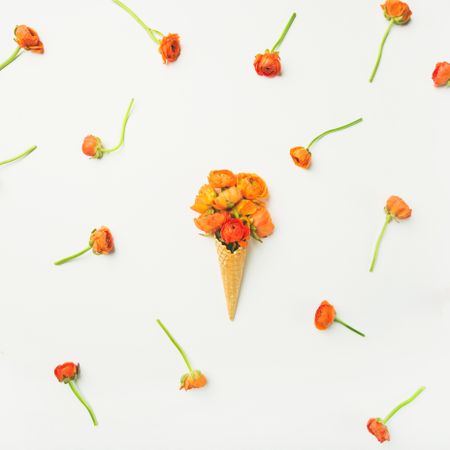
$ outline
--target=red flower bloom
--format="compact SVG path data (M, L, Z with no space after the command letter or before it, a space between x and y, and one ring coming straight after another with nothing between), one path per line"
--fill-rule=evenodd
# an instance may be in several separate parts
M179 39L179 34L168 34L167 36L163 36L159 47L159 51L162 56L163 61L165 64L175 62L178 58L180 54L181 50Z
M247 245L247 241L250 236L250 228L242 222L242 220L235 218L230 218L222 227L220 233L222 240L227 244L236 242L243 247Z
M76 379L78 374L79 369L79 365L72 362L66 362L65 364L59 365L54 369L54 373L59 382L69 383L68 381Z
M257 54L254 61L254 67L258 75L263 76L269 77L271 78L281 74L281 63L280 58L278 52L273 52L267 51L263 54Z
M317 329L321 330L325 330L329 328L333 323L336 316L336 312L333 306L329 302L325 300L320 305L315 314L315 325Z
M450 84L450 63L446 62L440 62L438 63L437 63L434 72L433 70L432 78L436 87L445 86L445 85L449 86Z
M368 431L376 437L381 444L385 441L389 441L390 440L390 436L388 428L379 420L381 419L370 418L367 424Z

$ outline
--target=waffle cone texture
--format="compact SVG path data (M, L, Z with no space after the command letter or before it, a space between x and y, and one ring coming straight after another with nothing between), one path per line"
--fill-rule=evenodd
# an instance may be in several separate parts
M245 264L247 252L246 248L241 247L233 253L228 250L221 242L215 239L215 243L217 251L224 290L227 306L228 313L230 320L234 320L238 304L240 290Z

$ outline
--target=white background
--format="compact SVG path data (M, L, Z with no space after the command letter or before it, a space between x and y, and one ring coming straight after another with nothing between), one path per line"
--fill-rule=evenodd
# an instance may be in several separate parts
M7 450L180 450L345 450L376 449L380 444L365 430L368 418L382 416L424 384L428 390L389 422L392 441L383 445L395 450L445 450L450 444L448 421L449 384L450 290L449 89L435 89L430 78L436 62L450 58L449 1L411 1L412 22L392 29L374 84L367 83L387 23L377 1L188 1L154 2L131 0L127 2L151 27L181 34L182 54L176 63L164 67L156 47L137 23L110 0L1 2L0 53L5 59L14 49L12 38L14 25L24 23L37 29L45 45L46 55L25 54L0 73L0 159L6 159L36 144L39 148L25 160L0 168L0 269L1 277L0 348L0 448ZM252 242L235 323L228 321L213 241L198 236L189 207L211 168L258 173L267 181L271 194L269 205L277 231L261 245ZM293 11L299 14L280 50L284 75L275 79L258 78L252 67L254 55L273 45ZM414 210L411 220L389 225L374 274L368 271L374 245L384 220L384 203L391 194L402 196ZM107 224L116 238L117 252L108 257L88 254L65 266L55 267L52 262L84 248L92 228ZM209 377L206 389L178 392L178 379L186 370L179 355L154 321L159 317L185 348L193 365ZM81 154L83 136L94 133L109 147L116 145L125 108L133 95L137 99L128 124L125 147L97 162ZM100 425L95 430L85 409L53 375L55 365L70 360L81 363L80 387L97 414ZM306 144L320 132L362 117L364 123L325 138L314 146L311 170L298 169L290 159L289 148ZM324 333L313 326L314 311L324 298L334 304L340 317L368 334L364 340L337 324Z

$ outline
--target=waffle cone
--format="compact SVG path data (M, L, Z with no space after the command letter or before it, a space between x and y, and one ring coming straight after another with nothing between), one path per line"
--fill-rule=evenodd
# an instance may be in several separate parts
M215 243L217 251L222 278L228 313L230 320L234 320L237 308L241 283L243 275L247 251L247 248L241 247L233 253L228 250L221 242L216 239Z

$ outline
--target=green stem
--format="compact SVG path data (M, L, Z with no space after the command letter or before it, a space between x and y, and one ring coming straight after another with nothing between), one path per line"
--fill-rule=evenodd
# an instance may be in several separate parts
M24 157L33 152L37 147L36 145L34 146L22 153L10 159L0 162L0 165L3 165L14 161Z
M88 247L77 253L65 258L59 260L54 263L54 265L60 265L65 263L82 255L87 252L92 248L90 244Z
M381 422L385 424L402 408L410 403L418 397L425 389L425 387L420 387L410 398L401 403L390 412Z
M68 383L72 391L78 399L85 407L89 413L90 416L93 422L94 426L97 426L98 424L96 417L92 409L83 397L76 387L72 380L68 380L70 381Z
M378 68L381 58L385 42L394 24L394 19L392 18L389 23L389 25L383 37L379 50L377 59L370 78L368 82L372 82L374 78Z
M4 61L4 62L0 64L0 71L10 64L12 62L22 54L20 51L21 49L22 48L18 46L8 59Z
M160 44L160 40L156 38L156 37L153 32L153 30L146 25L133 11L119 0L111 0L119 6L124 10L138 22L147 33L154 42L158 45Z
M130 111L134 102L134 98L133 97L126 112L122 125L121 135L119 143L117 146L111 149L102 149L103 154L104 153L113 152L119 149L122 145L124 141L125 131L127 123L128 120L130 115Z
M173 337L167 329L158 318L157 322L175 346L180 353L184 360L191 374L193 371L188 359L186 355L181 347L178 343Z
M309 150L312 145L319 140L325 136L331 133L332 133L345 129L357 124L358 123L362 122L364 120L361 118L358 119L352 122L337 128L331 129L324 132L313 139L310 143L307 148Z
M272 48L271 52L277 51L277 50L283 41L291 26L296 17L296 13L294 12L291 16L280 37L278 40Z
M357 330L341 320L339 318L335 317L334 321L341 324L342 325L359 335L363 337L365 337L365 334Z
M380 245L382 239L386 230L387 226L392 220L392 216L388 213L387 212L385 222L383 226L382 230L378 238L375 249L371 265L369 271L373 272L377 258Z

